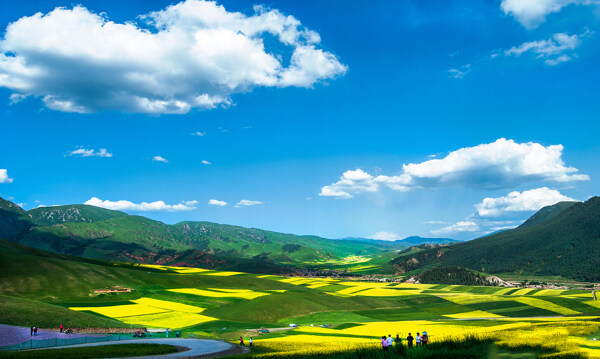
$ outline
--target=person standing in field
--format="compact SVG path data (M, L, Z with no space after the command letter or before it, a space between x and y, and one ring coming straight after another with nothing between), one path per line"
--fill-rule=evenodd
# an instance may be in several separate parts
M250 337L249 342L249 347L253 347L253 339L254 338Z
M401 337L400 339L399 335L398 333L395 339L395 343L396 345L400 345L401 343Z
M64 329L64 325L62 323L59 328L60 329L60 333L63 333Z
M239 341L241 346L245 346L244 343L243 337L240 336Z
M388 334L388 335L387 339L386 339L388 343L388 347L393 347L394 341L392 337L391 338L391 334Z
M169 330L169 328L166 328L165 332L166 338L168 338Z
M412 349L413 347L413 342L414 338L410 332L407 337L407 341L408 349Z
M423 346L427 345L428 341L428 336L426 331L424 331L421 338L421 345Z
M35 327L31 326L30 329L30 336L33 336L33 328Z
M419 332L417 332L416 337L416 347L420 347L421 345L421 336Z
M382 343L382 347L384 351L387 351L388 349L388 342L386 337L384 336L382 336L381 339Z

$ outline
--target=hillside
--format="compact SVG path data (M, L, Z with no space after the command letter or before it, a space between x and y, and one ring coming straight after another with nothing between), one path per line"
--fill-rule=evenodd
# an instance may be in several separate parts
M406 248L409 244L380 241L366 242L355 240L334 240L313 236L302 236L207 222L182 222L170 225L141 216L129 215L121 212L85 205L43 207L26 211L9 201L3 200L0 204L0 237L25 245L49 251L75 256L104 260L197 266L274 273L289 272L291 267L311 267L332 269L333 264L342 265L348 257L363 262L367 258L398 249Z
M89 222L89 223L102 221L128 215L122 212L86 205L69 205L67 206L62 206L40 207L26 212L30 215L33 222L38 225L54 225L68 222L72 223L83 222Z
M408 252L393 260L393 264L398 271L405 272L420 268L440 265L447 266L460 266L488 273L501 273L510 272L545 275L557 275L581 280L592 281L600 281L600 274L598 270L600 251L600 197L594 197L584 203L562 203L543 208L522 225L516 228L470 241L446 246L437 246L416 252Z

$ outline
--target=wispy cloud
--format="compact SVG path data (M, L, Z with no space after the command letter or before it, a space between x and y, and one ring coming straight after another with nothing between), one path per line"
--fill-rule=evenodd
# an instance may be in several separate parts
M152 159L152 161L167 163L168 163L168 160L164 158L161 156L154 156Z
M206 160L202 160L201 163L205 165L211 165L212 163Z
M520 56L527 53L532 54L535 59L544 60L546 65L553 66L570 61L576 55L573 51L581 45L582 39L594 34L588 30L581 34L569 35L565 33L556 33L551 38L543 40L527 42L504 51L504 56Z
M158 212L163 211L167 212L188 211L196 209L197 201L186 201L173 205L168 205L163 201L134 203L130 201L122 200L114 201L104 200L104 201L94 196L83 204L114 210L126 211L143 212L149 211Z
M436 234L452 234L468 232L476 232L480 230L480 228L478 224L472 221L460 221L453 224L442 228L437 230L432 230L431 233Z
M459 69L455 68L448 70L449 76L456 79L461 79L465 77L471 70L471 64L467 64L463 66L462 65Z
M101 148L97 151L94 149L77 148L69 153L70 156L92 157L94 156L99 157L104 157L109 158L113 156L113 154L108 152L105 148Z
M241 199L235 206L233 206L237 208L245 206L254 206L263 204L263 202L254 200Z
M202 137L206 136L206 132L202 132L198 131L191 134L192 135Z

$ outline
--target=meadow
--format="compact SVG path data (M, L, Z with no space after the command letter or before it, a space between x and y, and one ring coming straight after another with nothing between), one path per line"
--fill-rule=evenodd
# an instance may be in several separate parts
M600 303L592 299L591 291L439 285L375 281L355 281L337 278L309 278L227 272L180 267L116 264L109 268L103 267L113 280L104 283L129 288L132 292L95 294L98 286L77 287L67 291L47 292L42 299L45 323L53 322L55 327L65 322L74 327L85 327L97 322L109 326L141 327L179 331L184 337L217 338L234 342L241 336L247 340L253 336L255 348L251 355L258 357L293 357L326 356L351 357L360 351L366 357L381 357L380 340L382 335L406 337L410 333L427 331L432 345L425 350L409 352L407 357L431 357L448 350L472 357L483 357L481 353L497 353L498 357L530 355L548 357L600 357ZM39 299L39 293L24 285L9 294L13 308L21 308ZM31 316L8 317L11 322L6 324L35 325ZM280 328L269 333L258 333L259 328ZM466 351L467 343L474 349ZM4 313L0 308L0 319Z

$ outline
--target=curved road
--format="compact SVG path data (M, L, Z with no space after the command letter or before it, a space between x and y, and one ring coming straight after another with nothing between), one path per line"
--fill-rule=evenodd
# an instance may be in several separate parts
M118 344L164 344L178 346L188 348L187 350L170 354L155 356L129 357L127 359L171 358L187 358L218 353L235 347L233 344L216 340L200 339L165 338L161 339L135 339L123 341L118 341L91 343L85 344L64 346L44 349L58 349L74 347L83 347Z

